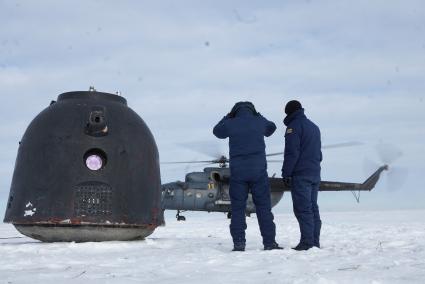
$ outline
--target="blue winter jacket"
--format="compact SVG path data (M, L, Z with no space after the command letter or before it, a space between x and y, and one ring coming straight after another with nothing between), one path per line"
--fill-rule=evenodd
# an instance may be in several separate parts
M267 168L265 153L265 147L264 136L268 137L272 135L276 129L276 125L259 114L258 115L254 115L251 110L245 107L241 107L237 112L234 118L225 117L214 127L213 132L215 136L221 139L229 138L230 169L262 170Z
M287 126L285 134L285 141L284 160L282 170L282 177L301 176L311 176L320 177L320 162L322 161L321 142L321 136L319 128L305 116L304 109L300 109L285 118L283 123Z

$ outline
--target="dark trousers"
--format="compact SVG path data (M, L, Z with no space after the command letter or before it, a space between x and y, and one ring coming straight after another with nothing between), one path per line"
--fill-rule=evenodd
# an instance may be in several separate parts
M232 169L230 181L230 192L232 216L231 217L230 231L234 244L246 244L245 231L247 227L245 217L246 204L249 192L251 192L256 209L256 213L264 245L269 245L275 243L275 225L273 221L274 217L271 211L271 206L270 191L268 177L266 170L257 171Z
M300 176L294 176L292 180L292 186L291 193L293 204L293 210L299 224L301 234L300 243L310 246L315 246L320 247L320 237L321 221L317 202L319 185L320 185L320 177Z

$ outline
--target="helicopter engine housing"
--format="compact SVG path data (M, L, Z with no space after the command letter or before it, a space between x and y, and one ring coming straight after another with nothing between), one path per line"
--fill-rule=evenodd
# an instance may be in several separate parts
M230 171L226 168L225 170L213 171L211 171L210 175L210 179L215 182L217 183L220 182L229 182L230 178Z

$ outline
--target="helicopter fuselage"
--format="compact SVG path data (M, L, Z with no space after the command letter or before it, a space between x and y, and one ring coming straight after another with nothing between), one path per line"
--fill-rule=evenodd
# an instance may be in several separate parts
M178 181L165 184L162 185L162 209L186 211L184 210L196 211L219 212L231 212L231 205L229 193L229 189L230 169L226 167L206 167L203 172L193 172L186 175L184 182ZM283 195L283 191L275 191L271 190L271 204L273 208L281 199ZM255 206L250 193L247 201L246 214L255 213Z

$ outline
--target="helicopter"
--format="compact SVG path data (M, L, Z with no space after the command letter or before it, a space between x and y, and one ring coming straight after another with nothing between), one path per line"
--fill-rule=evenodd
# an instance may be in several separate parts
M180 214L186 211L220 212L227 213L227 218L231 218L231 204L229 192L229 188L231 172L228 166L229 160L226 156L222 155L218 159L202 161L170 162L164 162L161 164L174 164L201 163L216 164L219 166L211 167L205 167L203 171L187 173L184 181L179 181L162 184L161 188L162 192L162 210L177 210L176 219L179 221L186 221L186 217ZM388 165L385 164L376 169L363 183L353 183L333 181L321 181L319 191L351 191L359 203L358 197L354 192L367 191L371 191L375 186L384 170L388 170ZM271 201L272 208L278 204L285 192L290 192L291 188L284 183L282 178L279 178L274 175L269 178ZM251 194L249 194L245 213L247 217L256 212L255 206ZM321 149L355 146L362 143L357 142L346 142L324 146ZM282 156L284 152L278 152L265 155L266 157L277 156ZM268 162L283 162L279 160L268 160Z

